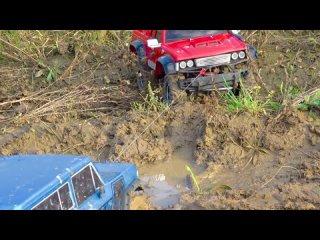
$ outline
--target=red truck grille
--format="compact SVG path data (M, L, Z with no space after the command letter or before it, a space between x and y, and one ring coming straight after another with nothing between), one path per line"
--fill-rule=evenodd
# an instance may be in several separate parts
M195 62L197 67L210 66L215 66L223 64L230 64L231 54L224 54L222 55L221 55L210 57L196 59Z

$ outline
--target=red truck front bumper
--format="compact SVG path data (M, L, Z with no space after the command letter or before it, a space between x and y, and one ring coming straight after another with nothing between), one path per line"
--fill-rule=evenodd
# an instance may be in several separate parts
M190 92L209 91L220 90L235 89L238 85L241 78L245 79L248 74L248 70L244 69L246 70L241 70L229 73L216 74L201 76L199 76L195 78L190 78L183 80L179 80L178 82L178 86L183 90L189 91Z

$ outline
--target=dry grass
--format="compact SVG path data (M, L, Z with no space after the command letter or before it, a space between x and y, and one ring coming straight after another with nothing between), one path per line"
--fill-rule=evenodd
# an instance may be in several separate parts
M9 121L29 122L35 119L50 115L61 115L69 113L78 113L90 111L94 112L99 111L107 113L113 113L122 110L129 110L131 106L130 102L137 98L136 93L128 91L128 92L121 94L121 86L107 87L102 88L90 87L82 85L71 90L66 88L50 92L46 92L39 94L21 98L21 99L0 103L0 108L5 109L11 109L12 105L18 103L25 103L33 106L31 110L22 115L15 116L1 121L0 122L11 122Z
M129 41L131 36L130 31L102 31L0 31L0 74L2 78L0 84L0 123L6 124L10 122L30 122L48 116L52 116L90 112L99 112L111 114L121 110L130 110L130 103L138 98L135 91L129 89L128 81L118 71L119 66L130 69L131 59L123 57L127 51ZM110 80L102 80L94 75L97 70L107 73L117 72L118 83L110 84ZM56 56L64 56L71 61L62 69L60 74L50 60ZM15 113L15 108L20 105L25 105L29 107L22 113ZM52 73L56 73L50 80L47 76ZM100 55L103 48L105 59ZM95 83L100 80L100 84Z

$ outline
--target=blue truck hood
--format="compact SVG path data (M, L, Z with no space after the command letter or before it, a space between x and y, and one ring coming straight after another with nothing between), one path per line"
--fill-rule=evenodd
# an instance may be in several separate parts
M76 172L92 161L88 158L83 156L59 155L15 155L13 156L0 156L0 209L14 209L29 199L36 198L50 189L58 185L69 177L70 172Z

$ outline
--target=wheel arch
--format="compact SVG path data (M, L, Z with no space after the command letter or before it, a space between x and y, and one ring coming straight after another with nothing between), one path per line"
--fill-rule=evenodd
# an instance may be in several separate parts
M130 52L131 52L138 55L139 54L138 50L139 48L144 46L143 42L142 41L138 39L138 40L133 41L130 45L129 48Z
M161 78L168 74L172 74L176 73L175 67L175 63L174 59L170 56L168 55L164 55L157 60L156 65L156 69L155 73L157 77Z

